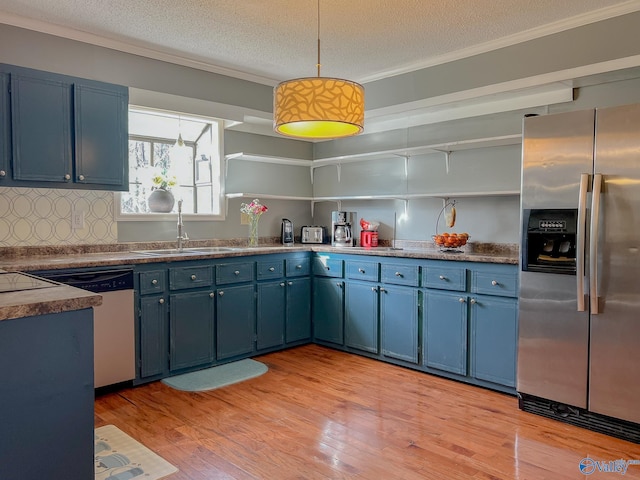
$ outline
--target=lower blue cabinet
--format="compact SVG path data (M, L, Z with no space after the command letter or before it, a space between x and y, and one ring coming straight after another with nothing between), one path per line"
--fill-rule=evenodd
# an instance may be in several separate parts
M517 298L503 298L479 295L471 298L470 314L471 328L471 339L470 343L471 355L470 365L472 376L477 379L491 382L515 388L516 376L517 315Z
M196 366L209 364L214 361L214 335L215 295L213 291L203 291L173 294L169 298L170 307L169 346L170 372Z
M386 284L380 287L380 312L382 355L390 358L397 359L416 364L419 362L419 298L418 289Z
M254 283L234 286L220 288L217 292L216 317L216 359L221 360L252 353L254 349L256 314L256 299Z
M286 306L285 329L285 343L289 344L295 342L305 341L311 339L311 281L309 277L287 280L286 285Z
M467 305L468 299L466 293L455 293L427 290L425 294L424 362L424 366L462 375L467 375Z
M339 345L344 345L344 282L340 279L329 277L314 277L313 282L313 327L314 339Z
M379 328L378 317L378 284L353 282L349 281L345 285L345 321L344 344L349 347L368 352L377 354L379 352L378 341L378 334Z
M257 314L256 337L256 348L259 350L280 346L284 344L285 325L286 285L285 281L278 281L274 282L262 283L257 285Z
M167 316L168 304L164 296L156 295L151 296L142 296L140 300L140 307L138 341L138 375L140 379L157 376L165 374L168 366L167 363Z

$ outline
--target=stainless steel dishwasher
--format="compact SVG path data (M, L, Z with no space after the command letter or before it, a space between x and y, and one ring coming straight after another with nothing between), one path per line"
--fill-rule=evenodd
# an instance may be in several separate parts
M29 272L34 275L102 295L103 301L101 305L94 308L94 387L97 388L129 381L135 378L135 330L133 269L80 269L57 271Z

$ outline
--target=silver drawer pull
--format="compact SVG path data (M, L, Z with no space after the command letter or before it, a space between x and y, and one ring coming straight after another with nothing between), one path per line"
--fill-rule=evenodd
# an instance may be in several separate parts
M447 278L445 276L441 275L440 274L439 279L445 281L443 280L447 280Z
M284 287L285 285L285 283L283 282L279 284L281 285L279 286Z
M156 285L158 284L158 280L157 279L153 279L151 282L152 285Z
M496 286L500 284L495 280L492 280L491 284L492 286Z
M403 274L399 272L395 272L395 276L399 277L403 277Z
M337 282L336 284L339 288L343 288L341 287L343 286L341 282Z
M70 174L65 174L64 176L64 180L68 181L68 180L72 179L71 178Z
M475 298L472 298L470 301L471 304L476 304L477 302Z
M465 299L461 297L458 301L461 303L465 303L466 301Z
M359 268L358 271L363 274L365 273L365 270L361 268Z
M275 268L274 267L270 267L269 270L270 272L274 272L275 270Z
M197 278L195 274L192 274L194 275L190 275L192 276L190 277L192 281L195 281Z
M218 294L219 296L223 296L224 295L224 291L219 291Z
M377 287L371 287L371 289L374 293L375 292L377 291Z
M0 177L5 177L6 175L6 171L4 170L0 170Z
M234 270L234 273L236 276L240 274L240 271L236 270L235 272Z
M298 266L297 264L295 268L298 269L302 269L302 265L299 264Z
M292 280L291 282L290 280L287 284L288 286L292 286L293 284Z
M78 178L80 181L84 181L85 179L84 175L79 175Z
M215 297L215 293L213 292L212 291L209 295L210 298L214 298Z
M382 287L380 287L379 290L381 292L386 292L386 289Z
M165 302L164 298L160 298L159 300L159 304L164 304Z

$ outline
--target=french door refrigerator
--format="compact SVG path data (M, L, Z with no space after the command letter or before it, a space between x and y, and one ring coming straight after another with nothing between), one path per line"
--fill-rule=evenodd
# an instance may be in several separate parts
M527 116L523 122L523 144L521 204L522 210L517 391L521 409L640 443L640 315L640 104L540 116Z

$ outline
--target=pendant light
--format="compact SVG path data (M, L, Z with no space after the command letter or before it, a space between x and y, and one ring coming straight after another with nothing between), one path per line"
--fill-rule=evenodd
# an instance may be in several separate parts
M345 137L360 134L364 128L364 88L358 83L340 78L320 77L320 0L318 0L318 40L317 77L305 77L282 82L274 88L274 130L282 135L306 139L325 139Z

